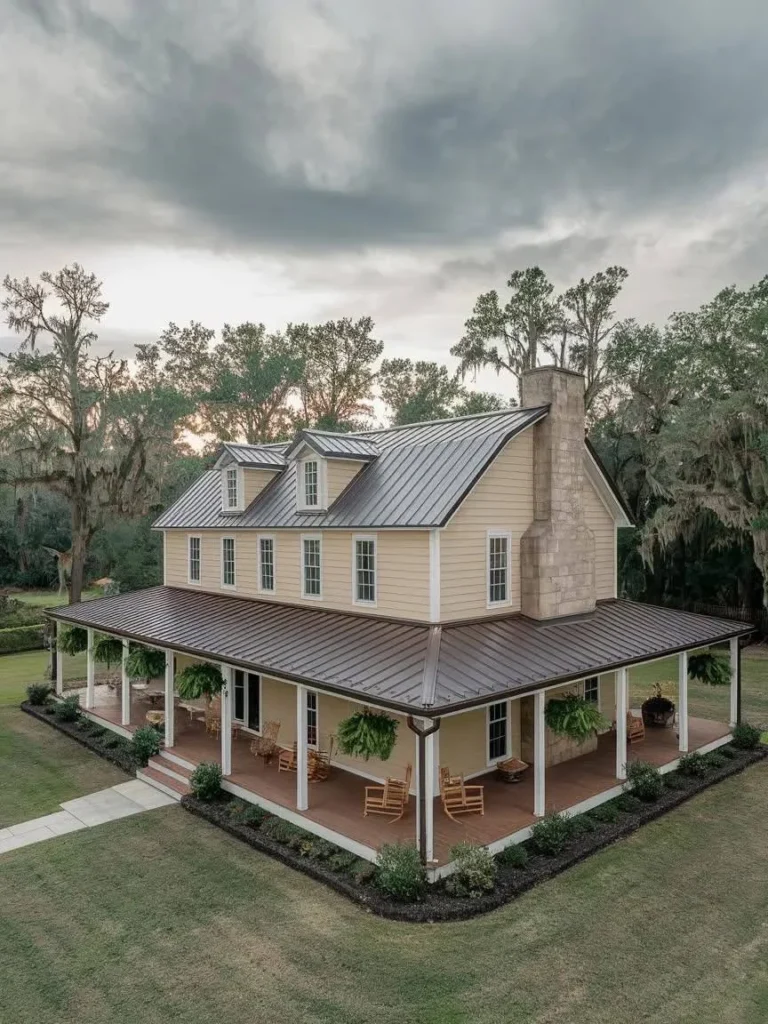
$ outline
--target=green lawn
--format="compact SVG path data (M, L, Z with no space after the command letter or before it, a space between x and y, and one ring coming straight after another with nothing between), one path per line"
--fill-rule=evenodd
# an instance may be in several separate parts
M245 847L178 808L160 810L0 856L0 1018L19 1024L107 1024L159 1024L170 1020L193 1024L269 1021L398 1024L518 1024L629 1024L641 1020L664 1024L716 1021L762 1024L768 1017L768 888L765 851L768 846L768 767L760 765L700 796L663 819L493 914L454 925L411 926L375 919L318 884Z
M768 649L760 644L745 648L742 654L742 713L744 719L761 728L768 727ZM631 705L637 708L650 693L653 684L657 682L666 683L663 690L676 702L678 663L677 657L673 657L629 670L629 678ZM689 681L689 715L725 722L729 720L730 687L710 687L694 681Z
M29 684L45 680L50 658L49 652L42 650L0 656L0 707L4 705L17 705L26 697L26 688ZM64 656L63 663L65 681L86 678L86 655L82 653L74 657Z
M57 811L61 802L126 781L125 774L46 725L35 720L16 708L0 706L0 828L32 818ZM5 1019L0 1009L0 1021Z
M54 590L31 590L11 593L10 597L36 607L54 607L68 603L68 594L60 595ZM82 600L87 601L102 596L102 592L97 589L87 589L82 592Z

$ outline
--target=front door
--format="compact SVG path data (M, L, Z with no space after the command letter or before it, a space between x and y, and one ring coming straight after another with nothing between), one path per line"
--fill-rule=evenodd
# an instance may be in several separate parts
M261 706L260 678L258 674L250 673L237 669L234 673L234 696L233 719L237 722L244 724L248 729L256 732L260 731L261 723Z

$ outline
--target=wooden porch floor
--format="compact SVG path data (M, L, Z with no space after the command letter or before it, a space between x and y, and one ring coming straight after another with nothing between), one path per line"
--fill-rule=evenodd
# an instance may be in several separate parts
M309 786L309 808L303 816L374 849L386 842L416 839L415 797L411 797L409 809L402 821L391 823L384 816L363 817L364 789L370 781L339 768L333 768L329 780ZM504 783L493 772L471 781L485 785L485 815L472 815L457 823L444 814L438 797L434 801L435 860L440 864L448 861L450 847L463 840L485 845L533 824L533 774L530 770L519 784ZM546 792L548 810L564 810L616 786L614 735L604 735L595 751L547 769ZM296 780L294 773L278 772L276 761L269 765L250 754L250 738L233 739L231 783L295 812ZM219 742L206 734L203 725L180 714L176 720L176 742L172 752L188 761L219 760ZM677 740L673 729L646 732L646 740L632 748L629 755L661 766L678 757ZM725 724L701 719L689 719L689 748L694 750L729 734Z

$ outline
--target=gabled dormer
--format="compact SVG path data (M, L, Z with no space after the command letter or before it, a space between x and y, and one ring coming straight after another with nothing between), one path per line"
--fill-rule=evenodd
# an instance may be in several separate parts
M221 475L221 512L231 514L242 513L265 487L284 469L286 465L282 446L259 446L230 444L223 444L222 451L214 467Z
M372 440L358 435L338 434L312 430L305 430L300 433L285 454L286 459L294 461L296 468L296 507L298 511L310 513L326 511L352 481L367 465L378 457L378 447Z

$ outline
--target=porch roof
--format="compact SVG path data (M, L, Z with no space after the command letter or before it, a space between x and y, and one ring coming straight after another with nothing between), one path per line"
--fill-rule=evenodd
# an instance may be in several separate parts
M46 611L49 616L65 623L90 627L156 646L227 663L408 712L432 715L523 693L750 633L750 625L671 609L625 601L600 602L594 613L576 619L539 623L518 614L440 627L159 586Z

